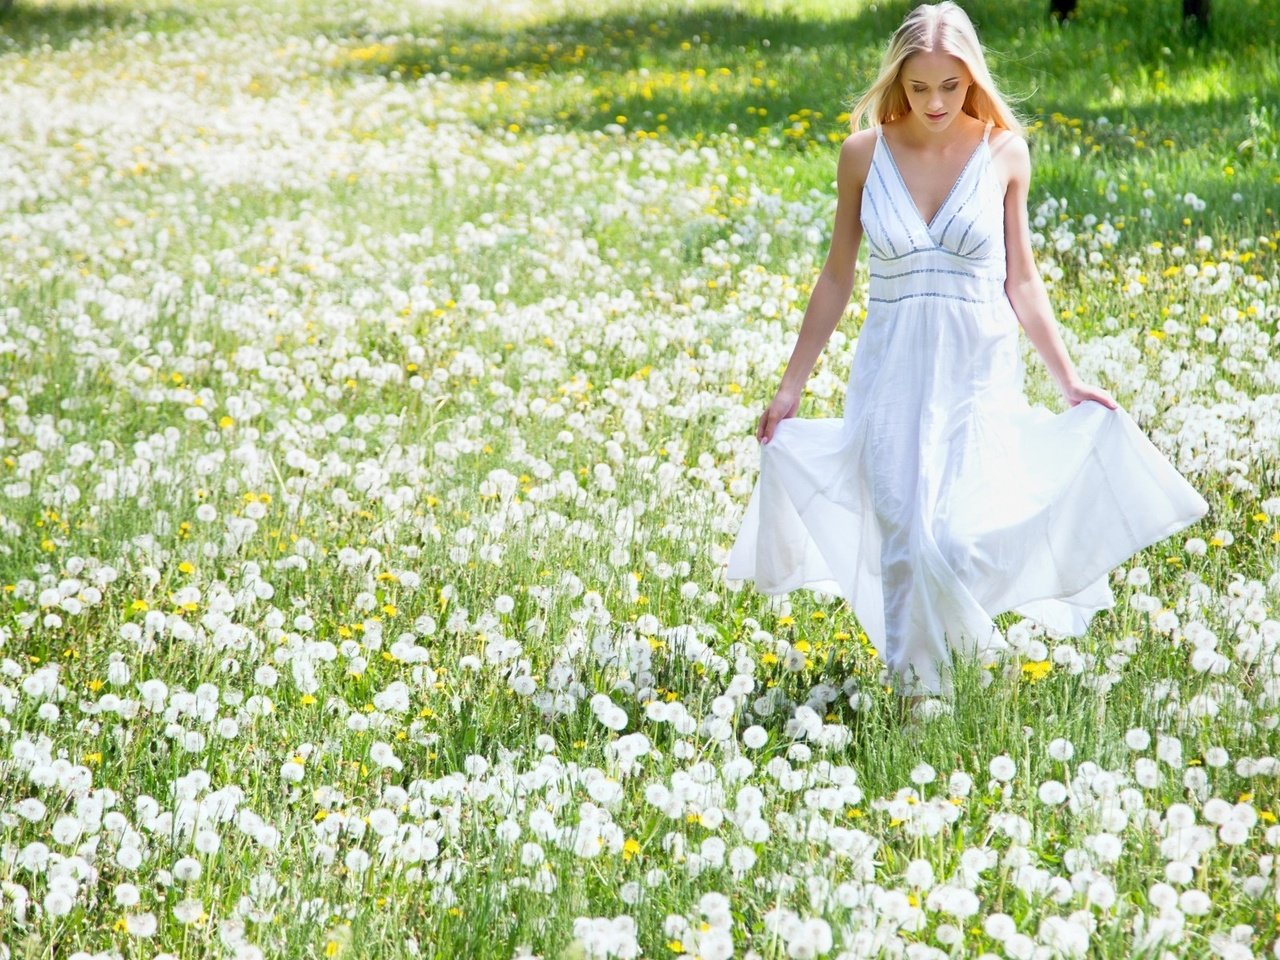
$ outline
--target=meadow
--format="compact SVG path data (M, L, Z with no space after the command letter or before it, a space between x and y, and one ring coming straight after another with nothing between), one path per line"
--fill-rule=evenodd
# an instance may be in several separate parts
M904 728L874 651L842 599L805 590L768 598L722 572L760 463L754 428L783 371L830 236L836 158L852 103L910 2L493 0L17 2L0 22L0 751L0 958L749 958L1280 958L1280 106L1280 10L1268 0L1216 0L1208 37L1183 33L1172 1L1082 0L1076 19L1056 27L1038 3L966 3L1030 132L1035 251L1076 368L1114 395L1211 505L1206 518L1113 571L1116 605L1075 638L1002 613L1008 656L959 671L955 701L927 704L920 729ZM800 416L839 417L867 292L861 267L851 303L810 378ZM1065 406L1024 335L1029 397L1057 412Z

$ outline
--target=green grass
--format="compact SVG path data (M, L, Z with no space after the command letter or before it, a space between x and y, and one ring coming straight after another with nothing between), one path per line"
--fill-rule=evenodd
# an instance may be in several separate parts
M1276 903L1244 888L1262 874L1280 801L1274 776L1245 762L1277 754L1274 653L1278 470L1274 438L1280 176L1278 11L1265 0L1218 0L1209 36L1184 35L1167 0L1154 9L1090 0L1061 28L1031 4L968 3L1002 83L1030 125L1041 263L1074 358L1173 450L1178 424L1213 414L1192 479L1212 505L1205 519L1129 560L1151 583L1113 582L1117 603L1080 638L1030 646L999 666L962 664L952 713L915 732L902 728L866 636L845 602L797 591L783 603L725 584L720 564L759 464L751 433L780 376L829 237L842 117L910 3L597 4L591 17L552 2L445 9L389 3L18 3L0 18L0 78L12 92L11 184L0 213L0 500L0 850L75 854L53 823L85 809L72 790L15 764L20 739L85 768L118 799L69 913L17 918L13 883L44 903L53 870L0 861L0 940L18 959L117 949L124 956L224 956L238 929L267 956L415 956L444 957L583 956L572 931L577 918L633 916L644 957L682 956L665 925L712 891L730 895L735 955L787 956L765 919L775 906L828 920L840 948L869 915L809 898L807 879L908 893L906 864L928 859L941 882L974 847L997 852L951 956L1002 950L982 921L1003 910L1027 936L1079 909L1096 917L1090 957L1157 956L1136 937L1166 875L1157 822L1173 804L1244 803L1259 818L1241 845L1215 839L1186 884L1213 902L1170 955L1204 956L1208 939L1247 923L1255 956L1276 951ZM146 809L174 810L176 781L200 769L279 834L255 840L250 823L216 822L219 849L203 852ZM1121 838L1123 856L1093 865L1117 891L1112 909L1022 891L1011 855L1064 879L1101 832ZM728 719L736 736L758 724L768 736L742 782L724 772L733 751L701 727L685 732L647 715L656 700L706 720L735 673L754 681ZM540 838L548 869L520 858L537 810L578 827L593 770L623 783L597 852ZM811 378L800 415L838 417L866 287L861 270L854 299ZM723 796L666 815L645 790L700 773L706 761ZM380 862L379 807L438 847L424 862ZM770 837L751 840L704 808L731 810L742 785L761 789ZM1161 610L1215 634L1225 673L1193 670L1188 640L1158 625ZM797 751L787 721L808 701L848 743ZM717 838L758 858L742 878L714 864L691 877L688 854ZM867 860L835 854L819 834L836 826L865 831L879 846ZM858 797L821 808L822 760L853 771ZM1085 763L1109 776L1129 819L1110 826L1098 806ZM1178 736L1184 757L1139 786L1134 763ZM624 777L609 752L637 731L656 749ZM552 716L511 686L511 666L567 705ZM1062 401L1028 347L1028 396L1057 410ZM1036 789L1051 778L1070 784L1085 806L1046 807ZM578 775L550 787L531 775L548 748ZM136 870L115 859L123 829L142 835L147 855ZM887 806L925 761L938 773L904 808ZM602 693L628 716L621 732L605 728L589 707ZM942 945L934 909L899 941ZM814 781L784 790L766 764L781 758ZM40 599L74 578L79 613ZM917 818L934 802L958 819L934 833ZM396 680L409 687L409 709L375 705ZM147 679L169 688L162 710L139 705ZM86 590L99 563L118 571L95 602ZM199 879L168 883L181 856L201 863ZM124 918L153 913L155 936L128 934ZM1002 788L988 766L1003 753L1018 769ZM404 635L427 651L421 662L390 653ZM402 767L379 768L373 743L390 743ZM1047 745L1060 736L1075 746L1070 761L1053 760ZM40 670L53 665L61 689L39 697ZM1013 841L1006 814L1030 821L1026 843ZM1027 626L1008 611L996 623L1016 638ZM138 906L116 902L121 883L138 886ZM186 898L200 901L188 925L172 912ZM1151 732L1149 749L1125 745L1132 729ZM972 777L970 793L949 791L953 774Z

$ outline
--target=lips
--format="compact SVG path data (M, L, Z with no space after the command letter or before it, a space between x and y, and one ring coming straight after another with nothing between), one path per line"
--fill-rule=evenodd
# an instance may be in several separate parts
M929 119L936 120L942 119L946 115L944 111L943 113L937 114L925 114Z

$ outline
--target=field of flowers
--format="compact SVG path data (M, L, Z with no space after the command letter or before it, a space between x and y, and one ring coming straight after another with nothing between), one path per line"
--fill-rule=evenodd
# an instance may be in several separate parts
M841 599L805 591L770 599L722 572L760 462L753 428L785 365L829 236L843 113L909 3L606 4L432 0L18 2L0 21L0 926L0 958L837 958L1280 957L1280 109L1279 10L1268 0L1215 0L1216 33L1193 43L1166 13L1132 12L1119 0L1085 0L1077 20L1056 31L1018 4L967 4L1032 127L1036 250L1076 366L1116 397L1212 505L1203 521L1113 571L1117 603L1077 639L1004 614L1008 657L961 673L955 703L928 703L921 731L904 730L867 640ZM839 416L866 296L861 271L852 303L811 378L801 416ZM1031 399L1063 407L1024 336Z

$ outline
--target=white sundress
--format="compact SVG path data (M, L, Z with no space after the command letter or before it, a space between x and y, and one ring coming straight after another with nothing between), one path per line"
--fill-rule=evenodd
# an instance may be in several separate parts
M1094 614L1115 604L1106 575L1134 553L1188 526L1206 514L1209 505L1142 432L1126 410L1087 400L1058 414L1026 400L1017 317L1003 287L1006 273L1003 198L990 161L990 123L938 212L926 224L909 193L879 128L861 204L861 220L869 253L870 285L867 314L856 343L842 418L790 418L779 422L769 443L760 446L760 471L724 572L729 580L751 579L762 594L778 595L803 587L844 597L888 671L888 680L899 693L952 694L951 653L988 657L1006 646L992 617L1012 610L1063 636L1082 636Z

